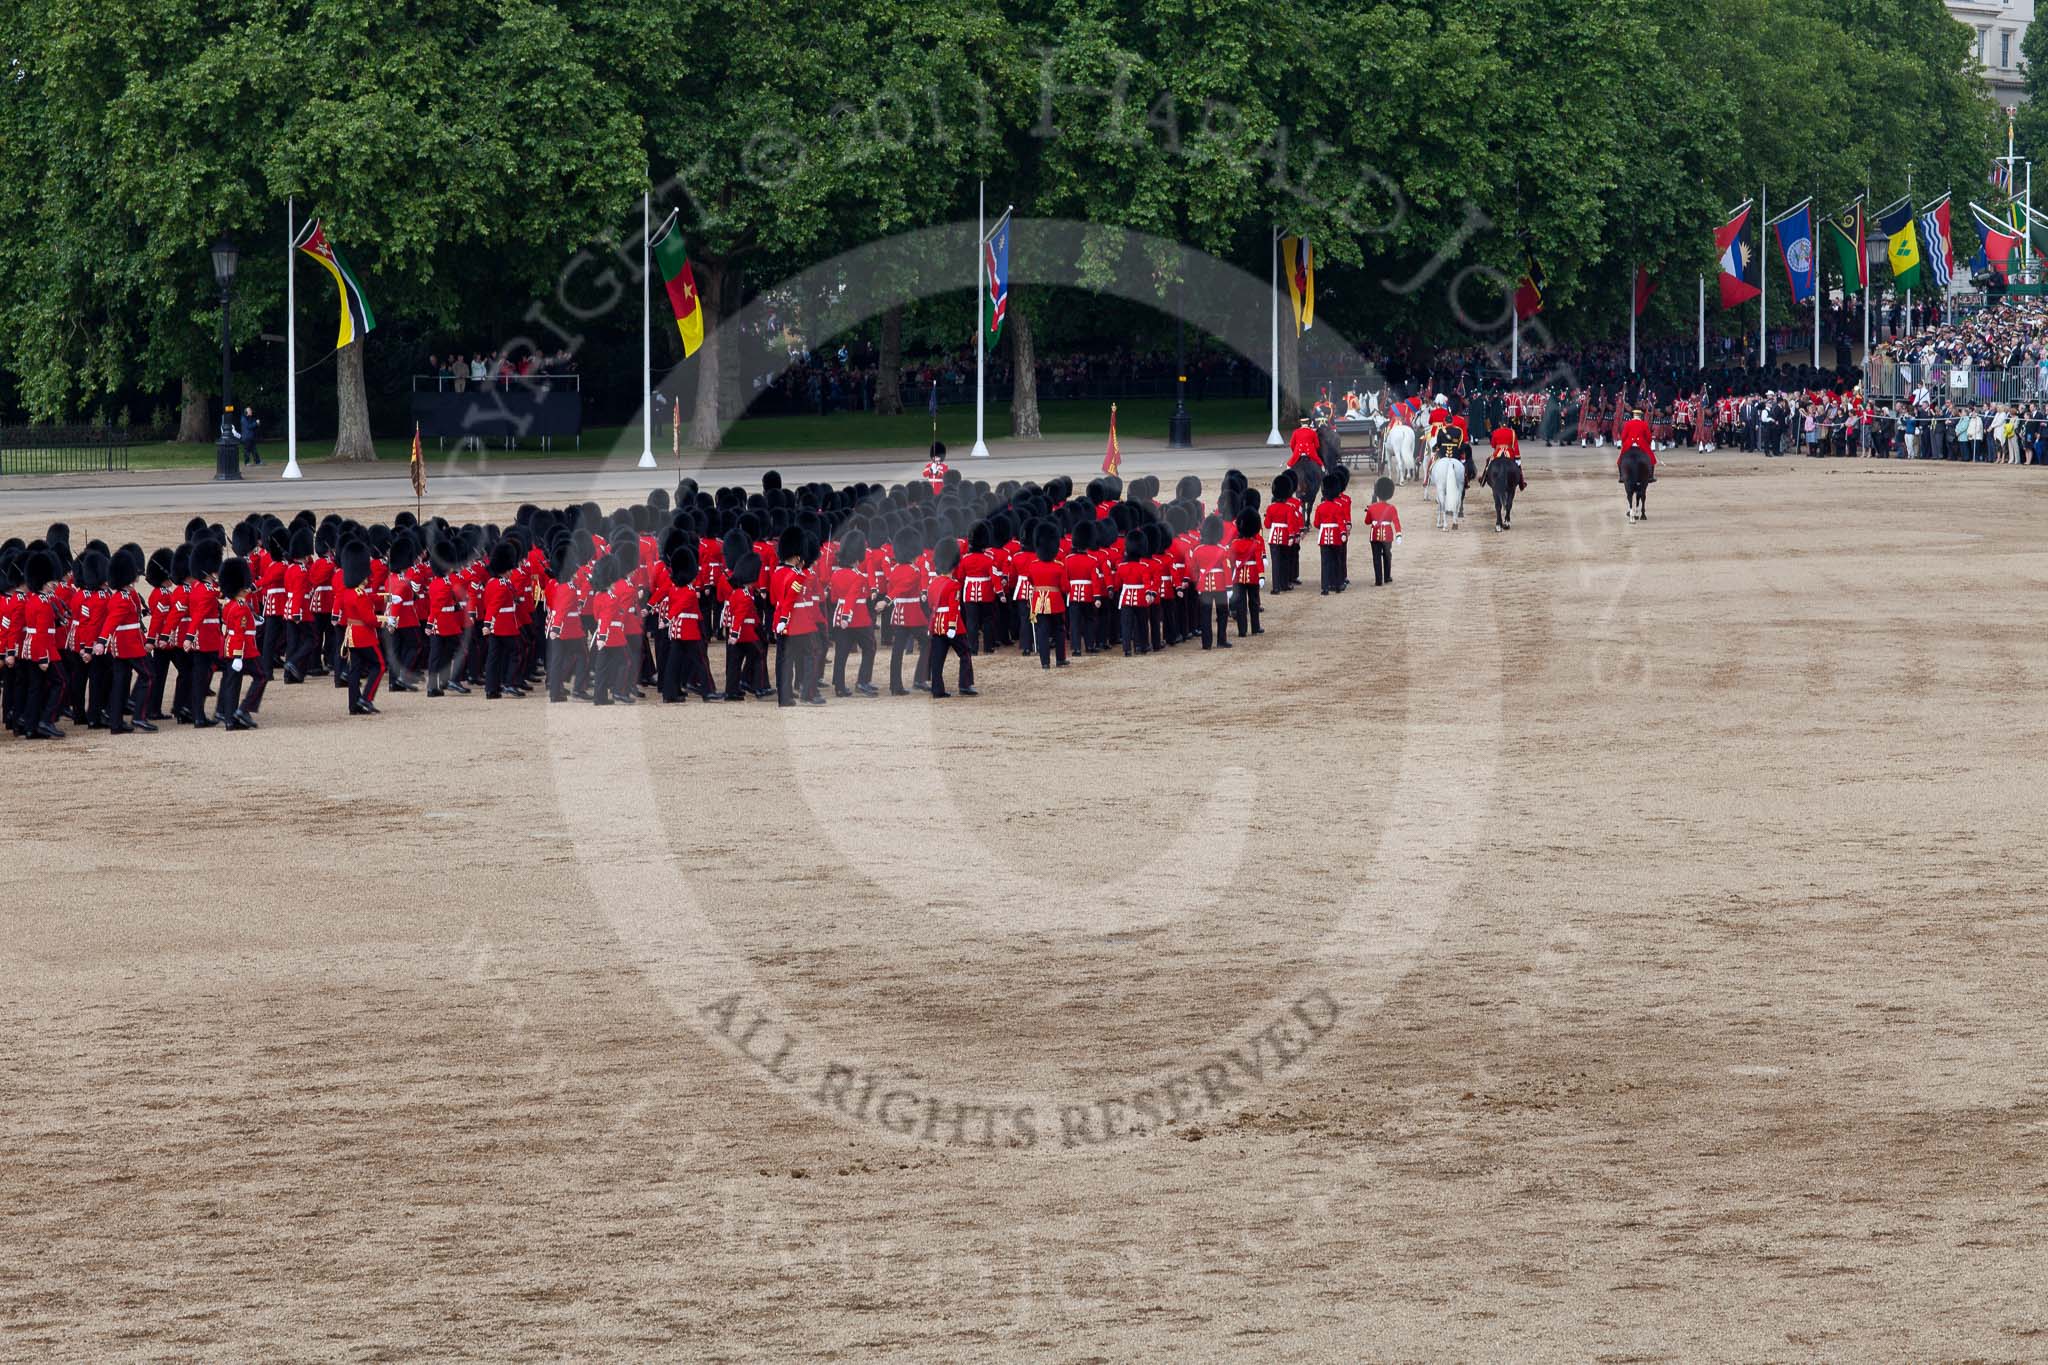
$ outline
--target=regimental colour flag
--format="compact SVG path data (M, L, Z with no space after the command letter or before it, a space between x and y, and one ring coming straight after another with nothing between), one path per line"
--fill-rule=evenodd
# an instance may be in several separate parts
M1001 332L1006 317L1009 292L1010 264L1010 215L1007 211L984 242L985 272L988 297L987 346L993 348Z
M1813 218L1810 199L1778 218L1773 222L1781 260L1785 269L1794 302L1802 304L1811 300L1814 294L1816 270L1813 235Z
M411 446L409 468L410 482L417 499L423 497L426 484L420 423L416 422L415 435Z
M1721 305L1724 309L1738 306L1756 298L1761 291L1755 281L1754 261L1746 235L1746 226L1752 204L1746 201L1736 209L1727 222L1716 230L1715 240L1720 259L1719 285Z
M1951 230L1950 201L1946 195L1919 215L1918 224L1925 245L1924 260L1931 274L1931 286L1943 289L1947 288L1952 277L1954 260Z
M680 231L678 211L672 211L657 231L650 245L654 266L661 276L676 319L685 358L693 356L702 345L704 337L704 315L693 272Z
M297 249L313 258L327 270L336 283L341 303L337 351L361 339L375 326L375 318L368 306L360 286L345 260L326 235L321 220L313 219L304 226L294 244Z
M1901 289L1913 289L1920 285L1922 260L1910 199L1903 198L1877 214L1878 226L1888 239L1888 258L1895 286Z
M1542 310L1547 283L1546 278L1529 250L1525 247L1525 271L1517 286L1513 301L1517 320L1525 321L1539 314Z
M1846 287L1865 288L1870 284L1866 236L1867 230L1863 202L1860 197L1838 217L1827 220L1827 235L1837 254L1843 272Z
M1107 447L1100 471L1105 475L1117 475L1120 470L1121 457L1117 434L1117 406L1113 401L1111 409Z
M1314 260L1312 244L1305 239L1292 236L1283 236L1280 245L1282 265L1286 277L1298 335L1312 327L1315 301Z

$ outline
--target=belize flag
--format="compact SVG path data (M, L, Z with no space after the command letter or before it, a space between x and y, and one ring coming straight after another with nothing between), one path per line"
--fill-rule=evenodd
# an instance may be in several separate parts
M1721 305L1724 309L1738 306L1756 298L1761 291L1754 281L1754 263L1745 232L1751 204L1746 201L1736 209L1727 223L1716 229L1715 240L1720 259L1719 282Z
M1815 259L1811 203L1809 199L1775 221L1774 225L1780 252L1795 304L1811 301L1815 286Z
M994 348L1006 317L1009 290L1010 240L1010 215L1007 211L984 243L984 263L989 309L987 320L987 347Z

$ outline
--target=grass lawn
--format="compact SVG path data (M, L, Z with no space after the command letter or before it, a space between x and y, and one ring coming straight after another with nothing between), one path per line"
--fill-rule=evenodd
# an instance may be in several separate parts
M897 450L909 455L921 454L930 438L930 417L923 410L885 418L870 414L840 413L827 416L787 416L744 419L727 433L722 454L792 454L823 450ZM1228 435L1263 436L1268 426L1266 398L1220 398L1189 404L1196 432L1202 436ZM1107 436L1109 403L1096 400L1060 400L1041 403L1041 428L1047 437ZM214 460L214 445L167 442L132 447L130 467L144 469L210 466ZM1118 433L1125 439L1164 438L1173 400L1147 398L1119 402ZM964 453L973 442L973 412L964 406L941 409L938 432L950 449ZM582 452L594 456L607 453L621 440L624 428L587 428L582 437ZM561 442L551 453L533 442L512 451L491 448L491 460L577 453L574 442ZM379 460L402 462L409 458L410 435L377 439ZM991 440L1008 436L1009 404L990 404L986 429ZM263 445L266 464L284 461L282 439L269 439ZM321 459L327 443L302 441L302 463ZM655 443L658 455L670 450L670 432L659 431ZM430 441L428 455L437 453Z

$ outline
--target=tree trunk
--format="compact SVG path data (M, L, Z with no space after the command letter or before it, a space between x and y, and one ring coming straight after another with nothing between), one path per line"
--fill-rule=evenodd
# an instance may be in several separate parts
M1300 365L1300 337L1284 331L1290 320L1283 315L1279 352L1280 366L1280 425L1283 436L1298 422L1304 411L1301 392Z
M1007 313L1004 324L1010 329L1013 376L1013 398L1011 410L1011 428L1013 437L1032 440L1041 439L1041 417L1036 389L1035 346L1026 309L1016 308Z
M332 458L338 461L373 462L377 460L370 427L364 372L364 341L358 340L336 352L337 414L337 431Z
M888 308L882 316L880 349L876 381L875 412L887 416L900 415L903 410L901 393L902 329L903 306L899 304Z
M725 266L703 260L693 265L699 289L700 306L706 310L704 341L695 358L697 363L695 397L687 439L693 449L709 451L719 448L721 435L721 399L723 386L719 381L722 355L728 342L722 327Z
M197 381L186 377L181 382L181 415L176 439L181 443L212 444L216 437L212 417L212 404L209 396Z

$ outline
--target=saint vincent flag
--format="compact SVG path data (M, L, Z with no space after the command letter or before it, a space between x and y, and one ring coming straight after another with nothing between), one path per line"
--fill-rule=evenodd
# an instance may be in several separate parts
M1863 288L1869 285L1868 258L1866 244L1866 226L1863 201L1859 199L1838 218L1829 218L1826 223L1828 237L1836 252L1844 275L1845 287Z
M1910 197L1903 198L1877 214L1878 224L1889 240L1889 261L1895 283L1899 288L1910 289L1920 286L1921 254Z
M693 274L678 226L678 212L672 211L650 244L655 267L663 280L677 323L685 357L693 356L702 345L704 334L703 314Z
M375 325L375 320L365 300L360 286L343 257L327 238L321 220L308 221L293 245L317 261L330 273L338 288L341 304L337 351L363 338Z
M1298 334L1312 328L1315 298L1313 245L1305 239L1293 236L1283 236L1280 243L1282 264L1286 277Z

